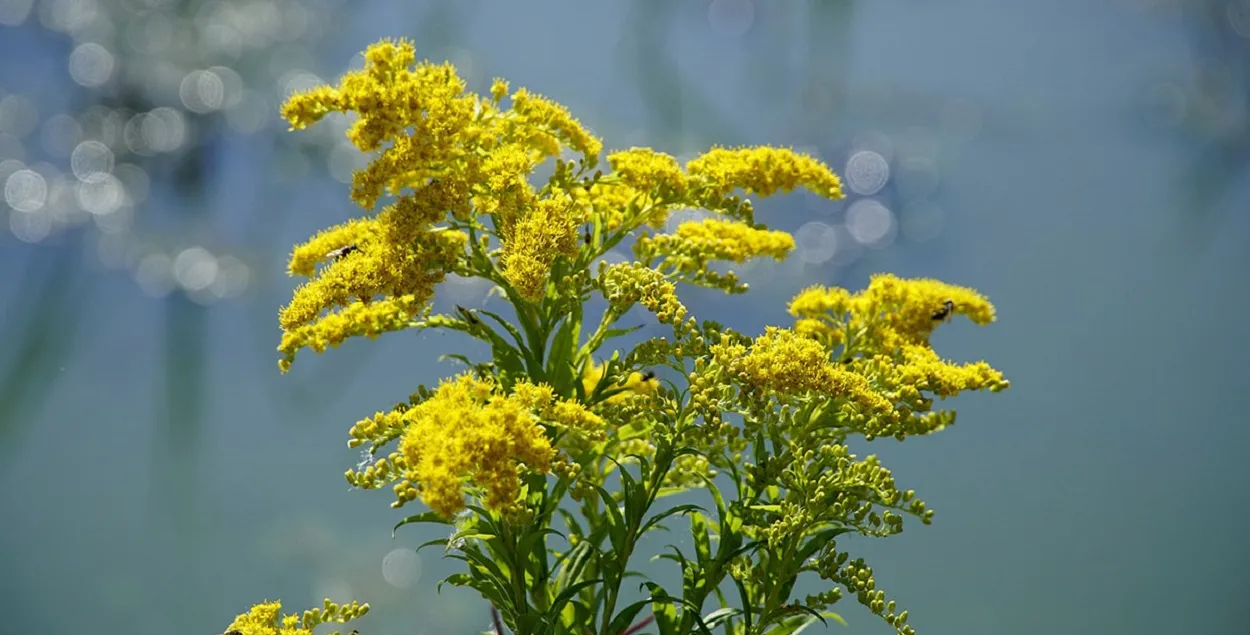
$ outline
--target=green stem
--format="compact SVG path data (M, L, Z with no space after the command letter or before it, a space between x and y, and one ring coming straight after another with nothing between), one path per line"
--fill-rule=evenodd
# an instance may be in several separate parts
M579 351L578 358L580 360L593 354L601 345L608 331L611 327L619 319L620 315L616 310L609 306L605 311L596 330Z
M622 575L610 585L604 610L602 626L600 630L600 635L608 635L608 628L613 617L623 575L627 568L627 564L638 538L637 532L654 502L664 478L672 464L671 449L665 449L665 456L658 455L647 480L646 492L646 502L636 515L632 515L627 519L628 526L624 547L619 555L620 571ZM605 505L614 503L614 501L604 501Z

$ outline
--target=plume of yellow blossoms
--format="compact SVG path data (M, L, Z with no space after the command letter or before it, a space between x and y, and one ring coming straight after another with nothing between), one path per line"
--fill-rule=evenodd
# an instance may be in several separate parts
M402 408L362 421L352 428L353 445L371 442L377 448L398 437L400 445L395 453L360 472L348 471L347 478L353 485L373 489L395 482L396 508L419 497L426 506L445 516L452 516L464 508L464 495L476 492L490 508L512 511L522 491L522 473L547 474L551 470L556 451L546 428L569 432L567 443L580 439L603 439L605 422L577 401L557 398L549 386L524 382L517 383L510 394L502 394L495 383L466 374L442 383L432 395L414 406Z
M385 195L395 198L375 216L351 220L322 232L294 250L288 267L291 274L309 278L282 311L281 369L287 370L301 347L322 351L354 335L370 335L410 327L448 272L459 271L488 276L519 300L537 304L546 295L555 261L579 257L579 230L588 222L606 231L662 226L674 209L697 206L720 212L726 217L678 229L676 235L647 237L635 246L640 258L690 282L737 292L745 289L732 274L715 274L707 268L711 260L738 262L758 256L784 257L794 246L790 236L754 226L749 204L728 195L737 188L763 196L803 186L830 198L841 197L840 179L816 159L781 148L717 148L681 167L672 156L639 147L608 155L613 175L575 178L567 161L540 192L528 180L538 165L569 150L579 154L580 175L597 166L603 145L560 105L522 88L512 93L510 108L502 105L510 90L507 82L497 79L486 97L471 93L449 64L417 63L411 42L385 40L367 48L364 69L347 73L336 86L323 86L291 96L282 110L293 129L302 129L333 113L354 112L358 117L346 134L361 151L374 153L374 160L353 176L352 199L368 211ZM484 252L487 237L498 240L499 250ZM482 271L476 258L488 258L493 271ZM379 298L406 299L374 307Z
M281 602L265 602L255 605L246 613L237 616L226 630L224 635L312 635L314 628L322 624L331 623L344 623L365 615L369 610L369 605L355 602L345 605L341 605L325 599L322 607L304 611L302 615L293 614L281 615ZM329 635L339 635L337 630Z
M861 292L818 286L801 291L788 306L796 323L750 338L710 321L698 323L678 297L677 282L740 293L748 289L733 272L715 266L761 258L785 259L795 247L793 236L756 222L752 202L735 193L764 197L802 187L826 198L842 198L842 182L822 161L784 148L716 148L685 163L645 147L607 153L608 174L597 169L604 145L561 105L497 78L485 95L473 94L449 64L419 63L407 41L382 41L368 48L363 69L346 74L338 83L293 95L282 110L294 130L337 112L356 115L346 136L372 160L352 178L351 197L366 213L315 235L292 252L288 272L306 278L281 313L280 369L288 371L298 350L324 351L351 338L414 328L451 328L490 345L489 363L449 354L472 369L352 426L350 446L369 445L369 458L345 477L359 488L394 487L396 508L419 499L433 512L404 520L439 518L457 528L447 543L480 562L502 559L508 567L474 567L453 581L482 590L516 633L583 630L567 620L602 617L600 632L612 632L615 591L586 590L602 607L566 593L578 579L563 580L572 550L561 555L545 546L552 516L566 493L581 504L589 531L568 541L596 540L596 559L622 557L618 566L583 572L594 583L621 586L607 574L625 571L634 540L656 525L642 523L656 497L696 486L712 489L717 469L732 475L741 499L721 511L720 542L754 540L752 552L729 547L682 564L698 583L682 598L698 608L728 575L738 582L748 624L734 623L733 632L768 632L771 623L802 627L788 595L800 573L814 572L846 589L903 635L914 633L861 561L838 549L837 534L885 536L902 531L903 513L928 522L933 513L872 456L857 458L846 446L848 436L907 438L953 424L954 412L934 410L934 402L967 390L1002 390L1010 384L985 362L961 364L943 360L928 344L934 328L958 315L982 325L994 320L994 307L976 291L936 281L879 275ZM450 274L487 279L514 309L514 321L481 309L458 308L457 315L430 315L435 288ZM242 635L305 635L331 611L280 618L278 604L260 604L232 625ZM594 359L606 340L632 332L614 325L637 306L673 329L601 364ZM583 333L583 312L592 293L609 303L597 328ZM711 216L662 232L674 210L709 210ZM708 520L688 508L696 548L709 549ZM635 261L608 265L602 257L631 238ZM838 589L806 598L805 609L822 610L841 596ZM677 373L689 390L651 373L665 367ZM619 468L621 492L607 493L607 476ZM548 160L555 166L541 186L530 182ZM558 597L568 604L560 615L540 614ZM682 610L683 631L693 633L695 619ZM473 520L450 520L471 503ZM465 545L457 536L470 536L488 547Z

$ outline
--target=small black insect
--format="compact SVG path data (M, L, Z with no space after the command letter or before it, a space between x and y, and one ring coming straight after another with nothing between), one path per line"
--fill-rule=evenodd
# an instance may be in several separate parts
M343 247L328 252L325 257L328 259L333 259L337 261L350 254L360 251L359 247L355 244L350 244Z
M592 235L589 227L584 229L583 237L584 241L587 245L591 244L592 239Z
M656 374L650 370L648 370L643 372L641 376L643 381L649 381L655 378Z
M939 310L933 313L930 317L935 321L948 321L953 317L954 305L953 301L947 298Z

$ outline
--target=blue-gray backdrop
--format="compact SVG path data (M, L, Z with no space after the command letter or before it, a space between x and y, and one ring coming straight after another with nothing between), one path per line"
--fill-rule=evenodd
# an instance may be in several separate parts
M759 220L797 233L800 251L786 264L747 267L754 294L732 298L686 291L690 310L749 332L785 322L784 301L809 283L862 287L874 271L933 277L978 288L998 304L999 322L980 330L962 321L942 328L933 343L948 358L990 360L1014 381L1010 392L961 396L959 425L931 438L869 446L938 512L933 526L858 546L922 633L1244 633L1250 613L1250 478L1245 324L1250 309L1250 3L1245 0L855 1L792 2L716 1L371 3L330 0L0 0L0 568L0 630L7 633L216 633L255 600L280 597L294 609L329 597L368 599L376 610L360 627L368 635L438 635L486 630L485 604L465 591L433 588L456 564L410 550L436 534L419 528L391 537L390 493L350 492L341 475L359 456L344 445L351 423L456 370L436 359L463 344L453 337L396 334L300 360L292 374L278 377L276 312L295 284L282 273L290 245L353 214L345 182L360 160L342 139L342 120L292 135L275 115L282 96L360 64L356 53L378 37L414 37L420 56L455 62L476 91L498 75L564 102L612 148L646 144L684 158L713 144L777 143L812 151L847 176L849 198L835 205L801 193L759 203ZM840 607L854 633L889 633L887 626L850 601ZM438 307L487 301L479 284L447 283Z

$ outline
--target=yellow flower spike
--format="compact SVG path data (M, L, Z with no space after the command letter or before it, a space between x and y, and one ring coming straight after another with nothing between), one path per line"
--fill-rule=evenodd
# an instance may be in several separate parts
M535 410L545 414L550 411L553 402L555 398L554 392L551 386L547 384L534 384L527 381L519 381L513 388L513 394L520 404L529 409Z
M367 613L370 605L353 602L349 606L340 607L326 599L323 604L324 609L316 608L302 612L302 617L298 614L281 615L281 602L265 602L255 605L247 612L236 617L226 629L226 633L237 632L243 635L312 635L314 628L324 623L346 623Z
M634 148L613 153L608 156L609 163L616 174L620 175L624 183L638 190L660 192L678 198L684 195L686 187L686 177L676 159L669 155L646 148Z
M909 345L902 348L903 363L898 369L900 382L907 385L912 385L941 397L951 396L967 390L989 389L996 392L1006 388L1010 385L1001 372L994 369L984 362L956 365L941 360L935 351L926 346Z
M827 287L817 285L806 288L792 299L788 307L788 311L792 316L812 318L822 317L828 314L838 316L850 310L851 306L851 295L847 290L837 287Z
M512 95L512 110L533 124L549 130L570 148L582 154L588 159L596 158L602 151L602 142L589 133L569 112L565 107L522 88Z
M298 92L289 97L281 110L281 116L290 123L290 130L299 130L319 121L331 112L340 112L347 109L340 91L328 86L319 86L309 90Z
M291 302L280 314L280 325L287 331L309 324L324 310L345 306L358 299L369 300L378 295L396 296L413 295L424 303L464 251L468 236L462 232L428 229L432 222L442 218L445 190L435 185L423 189L415 195L401 198L386 208L374 219L344 226L339 232L316 238L297 249L292 259L292 267L306 272L319 249L340 240L347 234L362 236L350 256L338 258L318 276L296 290Z
M868 328L866 339L862 344L873 352L889 352L907 344L926 344L933 330L951 316L943 315L948 300L951 304L951 315L964 315L977 324L988 324L994 320L994 308L985 297L971 289L931 279L902 279L889 274L872 275L868 288L854 296L852 302L853 321L851 328Z
M708 265L714 261L742 263L754 258L767 257L782 261L794 248L793 236L785 232L754 228L743 222L709 218L701 221L682 223L673 234L646 235L640 236L634 246L635 255L643 262L650 262L658 258L663 258L663 268L674 272L683 280L690 283L724 290L728 293L740 293L746 291L746 285L740 283L734 272L720 273L710 270Z
M555 404L550 414L550 419L562 426L575 431L585 436L600 436L607 425L602 418L586 409L584 405L574 400L563 400Z
M349 246L359 247L364 243L372 241L377 233L376 222L372 219L355 219L322 231L308 241L296 247L293 251L288 267L289 274L310 277L316 273L316 264L335 260L334 252Z
M368 47L364 54L366 69L371 75L382 78L404 71L415 62L415 47L411 41L402 38L400 39L384 39Z
M892 422L899 417L890 402L875 391L863 376L833 366L830 361L828 351L818 343L789 330L768 327L765 333L754 340L749 349L739 344L716 344L711 349L717 361L759 390L794 395L810 391L845 398L870 413Z
M498 103L506 97L509 91L509 82L501 78L495 78L492 83L490 90L490 92L493 102Z
M602 267L599 285L606 299L618 311L622 313L636 304L641 304L656 315L659 322L678 325L685 319L686 309L676 296L675 286L660 272L638 263L620 263Z
M535 397L533 389L524 389L520 395L506 396L492 393L493 384L467 374L444 382L430 399L406 411L403 416L408 426L400 441L399 449L408 466L406 478L417 484L419 497L431 509L444 516L451 516L463 509L466 486L471 485L481 490L488 508L502 509L514 503L521 490L520 470L544 474L549 473L555 452L529 406Z
M724 260L741 263L755 257L768 256L778 260L784 259L795 247L793 237L786 232L752 228L744 223L711 218L696 222L684 223L677 228L676 237L690 245L693 250L698 250L708 254L711 259Z
M336 347L349 337L361 335L375 337L385 332L401 330L410 326L413 317L421 310L425 301L411 294L395 298L389 298L369 303L355 302L338 312L329 314L315 322L287 330L278 349L284 355L278 364L284 373L289 369L298 350L307 347L318 353L324 352L328 347Z
M505 239L500 260L504 276L527 301L536 302L543 297L551 267L559 255L573 257L578 253L579 227L581 219L574 216L572 200L566 198L542 200L515 224L509 237Z
M821 196L832 199L843 198L841 180L824 163L812 157L783 148L756 147L735 149L715 148L687 163L686 169L690 176L701 181L710 192L725 196L737 188L764 197L770 196L779 191L786 192L802 186Z

